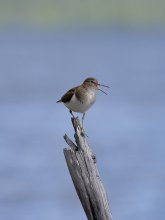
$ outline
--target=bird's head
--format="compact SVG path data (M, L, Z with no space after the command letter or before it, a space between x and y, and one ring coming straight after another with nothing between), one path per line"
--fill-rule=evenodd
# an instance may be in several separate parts
M96 78L90 77L86 79L85 79L83 83L84 86L96 89L96 90L100 90L101 91L105 94L106 94L104 91L99 88L99 86L101 86L109 88L109 86L104 85L100 84Z

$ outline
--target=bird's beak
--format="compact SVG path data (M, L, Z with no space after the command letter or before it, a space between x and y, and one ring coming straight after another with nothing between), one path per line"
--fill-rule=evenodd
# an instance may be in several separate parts
M102 86L107 88L111 88L109 86L97 83L99 84L96 85Z
M99 88L97 89L99 90L105 94L107 95L107 93Z
M101 86L105 87L108 88L110 87L102 84L97 83L99 84L96 85ZM107 95L108 94L99 88L97 89L99 90L105 94Z
M94 83L98 86L102 86L108 88L109 88L109 86L97 83ZM107 95L107 93L102 90L101 89L97 87L97 89L101 91L102 92Z

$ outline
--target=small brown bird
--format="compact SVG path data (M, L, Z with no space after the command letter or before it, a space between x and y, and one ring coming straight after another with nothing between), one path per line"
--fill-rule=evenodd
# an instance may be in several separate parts
M74 112L83 113L82 122L82 128L83 126L83 121L85 116L85 112L93 105L96 100L96 91L99 90L106 94L104 91L99 88L99 86L101 86L109 88L109 86L103 85L98 83L97 79L93 78L94 77L90 77L86 79L85 80L80 86L78 86L73 88L68 91L62 96L60 100L57 101L57 104L58 103L62 102L69 110L73 117L74 117L72 111Z

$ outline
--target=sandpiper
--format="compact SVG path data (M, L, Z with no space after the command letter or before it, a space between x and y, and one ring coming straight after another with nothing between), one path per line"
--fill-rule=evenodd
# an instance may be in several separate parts
M96 100L96 91L99 90L106 94L104 91L99 88L99 86L101 86L109 88L110 87L105 85L99 84L99 83L97 79L92 77L90 77L86 79L85 80L80 86L77 86L73 88L68 91L62 96L60 100L57 101L57 104L58 103L62 102L69 110L69 111L72 115L74 118L72 111L74 112L83 113L82 120L82 128L83 126L83 121L85 116L85 112L93 105Z

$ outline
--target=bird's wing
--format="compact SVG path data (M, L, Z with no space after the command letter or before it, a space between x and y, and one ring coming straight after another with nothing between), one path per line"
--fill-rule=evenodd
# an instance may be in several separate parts
M75 93L77 99L82 103L83 105L84 100L85 96L84 98L84 93L88 92L87 91L85 87L83 86L79 87L81 86L77 87L76 91L76 95ZM80 100L81 100L82 101L80 101Z
M64 102L65 103L70 101L73 95L75 90L77 87L75 87L71 89L64 94L58 102Z

